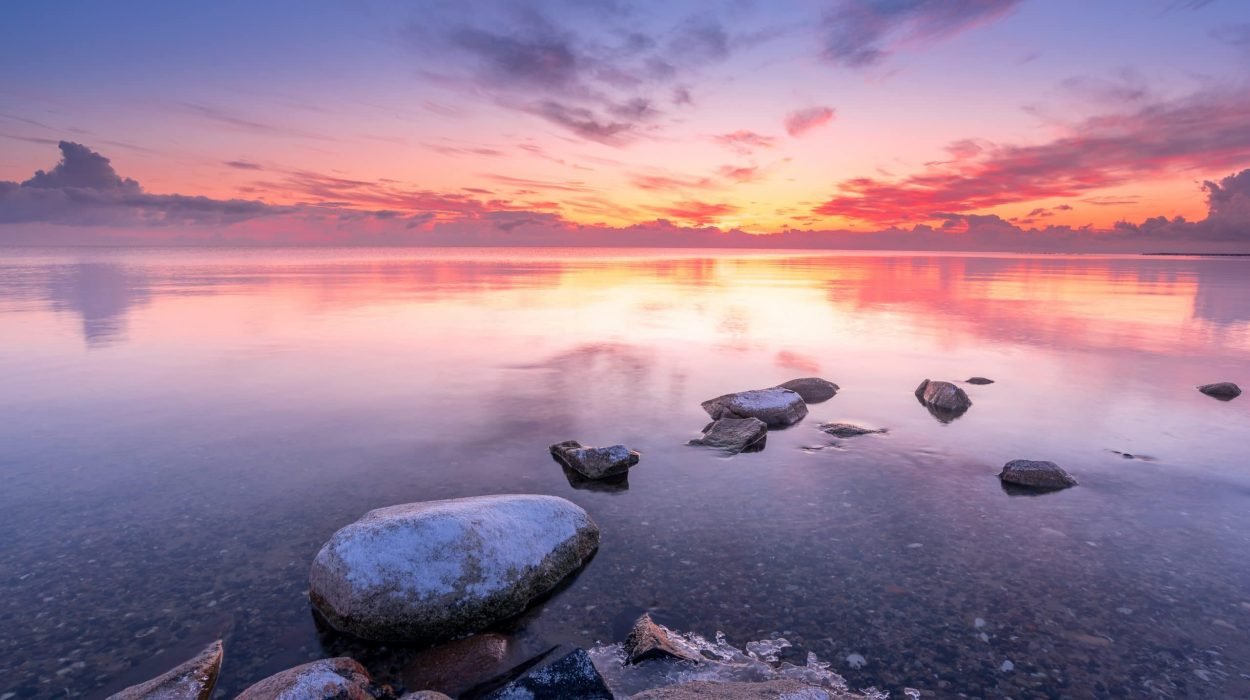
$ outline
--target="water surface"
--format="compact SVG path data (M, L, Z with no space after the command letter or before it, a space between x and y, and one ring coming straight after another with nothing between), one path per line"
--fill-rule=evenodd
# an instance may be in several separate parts
M1226 403L1200 395L1194 385L1226 379L1250 386L1250 260L1189 258L763 254L533 250L8 250L0 254L0 625L0 696L92 698L160 673L220 636L228 650L218 695L226 698L269 673L325 654L354 653L388 682L412 677L406 650L363 648L317 628L306 601L308 563L329 534L372 508L410 501L510 492L556 494L584 506L603 528L602 549L582 572L538 608L503 629L500 644L516 659L560 641L586 646L617 641L643 609L670 625L739 644L780 636L828 661L855 687L918 688L930 697L1250 697L1250 396ZM702 399L809 375L828 377L844 389L800 424L771 434L764 452L730 458L684 445L706 422ZM547 454L547 445L568 438L591 444L624 443L644 454L624 489L576 489ZM1054 459L1081 480L1077 488L1038 497L1010 496L994 476L1004 462L1015 458ZM911 394L923 378L961 380L975 375L994 378L993 386L966 386L975 406L950 424L935 420ZM890 429L887 434L835 441L814 428L830 419Z

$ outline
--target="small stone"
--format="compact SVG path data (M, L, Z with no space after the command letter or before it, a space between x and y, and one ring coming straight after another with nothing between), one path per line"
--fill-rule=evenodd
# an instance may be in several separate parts
M648 659L665 658L686 661L697 661L702 660L696 650L689 648L667 628L654 622L648 613L644 613L635 623L624 643L624 649L627 657L626 664L635 664Z
M163 675L144 683L127 688L111 696L108 700L207 700L211 696L219 674L223 657L223 643L219 640L212 643L192 659L176 667Z
M836 437L845 438L857 437L862 435L887 433L887 429L877 429L867 428L847 423L833 422L831 423L825 423L818 426L821 431Z
M462 696L482 700L510 700L522 698L529 700L558 700L564 698L575 698L589 700L612 700L613 695L596 669L588 653L582 649L563 645L554 647L543 654L522 664L503 676L470 691Z
M977 377L972 377L967 380L966 379L966 383L974 385L987 385L995 383L994 380L983 377L975 376Z
M852 668L857 669L864 667L867 663L866 659L863 655L856 653L852 653L847 656L846 659L847 664Z
M1209 396L1224 400L1230 400L1239 396L1243 392L1237 384L1230 382L1220 382L1197 387L1199 391Z
M765 422L756 418L721 418L705 426L702 437L690 440L688 445L716 448L730 453L751 452L762 450L766 444L768 429Z
M1053 462L1028 460L1013 460L1005 465L998 476L1003 482L1039 490L1053 490L1062 489L1077 485L1078 481Z
M1010 672L1014 670L1014 666L1013 662L1009 660L1005 660L1000 667L1000 672Z
M777 386L798 393L805 403L809 404L822 402L834 397L840 389L839 385L821 378L810 377L791 380Z
M639 462L639 453L619 444L608 447L588 447L581 445L578 441L572 440L551 445L549 449L554 459L569 468L589 479L602 479L622 475Z
M401 696L400 700L453 700L450 696L440 692L428 690L411 692Z
M368 673L358 662L346 657L340 657L320 660L298 666L276 674L260 681L243 691L235 700L285 700L297 698L301 700L362 700L393 697L389 687L374 685Z
M974 627L978 629L985 627L987 623L984 619L977 617L974 621Z
M963 390L950 382L925 379L918 387L914 393L919 401L928 408L933 416L943 422L949 422L963 415L972 405L972 401Z

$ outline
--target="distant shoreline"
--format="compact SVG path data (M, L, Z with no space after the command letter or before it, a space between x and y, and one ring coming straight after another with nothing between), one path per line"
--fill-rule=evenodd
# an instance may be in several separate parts
M1155 252L1153 253L1142 253L1143 256L1176 256L1199 257L1250 257L1250 253L1194 253L1172 252Z

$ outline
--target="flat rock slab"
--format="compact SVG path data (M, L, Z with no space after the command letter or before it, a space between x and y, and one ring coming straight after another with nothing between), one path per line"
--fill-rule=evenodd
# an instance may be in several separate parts
M613 694L595 667L588 653L583 649L562 645L553 648L517 667L502 677L462 695L462 700L612 700Z
M500 495L407 504L374 510L334 534L315 556L310 575L310 599L332 628L372 641L442 641L480 631L519 613L583 564L598 547L599 528L582 508L560 497L537 495Z
M834 397L840 389L838 385L825 379L814 377L809 377L790 380L777 386L797 392L805 403L811 404L826 401Z
M589 479L603 479L622 475L639 462L640 457L638 452L630 450L623 445L615 445L608 447L587 447L574 440L570 440L549 446L553 459Z
M219 640L212 643L195 657L160 676L144 683L127 688L111 696L107 700L207 700L211 696L219 674L223 658L223 643Z
M388 686L375 686L366 670L358 662L346 657L319 660L292 668L269 677L244 690L235 700L352 700L381 700L395 697Z
M703 660L697 650L691 648L669 629L654 622L648 613L644 613L635 623L624 643L624 650L626 654L626 664L634 664L650 659L671 659L694 662Z
M715 420L726 418L756 418L762 421L770 428L787 426L797 422L806 416L808 411L806 404L798 393L785 388L776 387L768 389L752 390L725 395L706 401L701 404L705 411Z
M1239 396L1243 392L1237 384L1230 382L1220 382L1218 383L1210 384L1199 386L1198 390L1206 395L1225 400L1230 400Z
M704 427L702 437L690 440L687 444L719 449L732 453L760 451L765 447L768 429L767 424L758 418L720 418Z
M987 385L995 383L994 380L983 377L977 377L972 377L967 380L966 379L966 383L974 385Z
M950 382L925 379L914 392L918 400L929 409L932 415L944 422L948 422L963 415L973 403L964 390Z
M1003 482L1039 490L1054 490L1066 488L1077 485L1078 481L1056 464L1050 461L1014 460L1006 464L998 476Z
M701 700L707 698L715 698L719 700L863 700L863 696L846 691L831 690L790 679L756 682L729 682L695 681L650 690L631 696L631 700Z
M885 429L873 429L847 423L832 422L834 423L825 423L818 426L821 431L833 436L843 438L848 438L871 434L883 434L889 431Z

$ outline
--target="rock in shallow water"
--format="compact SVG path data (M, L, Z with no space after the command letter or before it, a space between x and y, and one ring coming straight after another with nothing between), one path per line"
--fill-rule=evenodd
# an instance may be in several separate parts
M1237 384L1230 382L1221 382L1217 383L1199 386L1198 390L1206 395L1225 400L1230 400L1239 396L1242 392L1240 388Z
M922 404L929 408L931 413L940 420L948 422L962 415L972 404L971 400L963 390L950 382L925 379L916 390L915 394Z
M721 418L705 426L702 437L690 440L689 445L717 448L732 453L764 450L768 431L767 424L756 418Z
M833 423L825 423L818 426L821 431L836 437L847 438L870 434L877 434L886 433L887 429L876 429L866 428L852 424L835 422Z
M622 475L639 462L639 453L628 449L623 445L615 445L608 447L587 447L574 440L553 444L549 449L555 460L589 479L600 479Z
M1020 460L1014 460L1006 464L998 476L1003 482L1040 490L1057 490L1077 485L1078 481L1056 464L1048 461Z
M834 397L840 389L838 385L825 379L814 377L809 377L791 380L778 385L778 388L788 389L799 394L805 403L819 403Z
M587 652L582 649L563 645L555 647L517 667L502 677L462 695L465 700L612 700L613 694L599 674Z
M559 497L534 495L501 495L407 504L374 510L334 534L315 556L310 576L310 599L332 628L374 641L439 641L479 631L517 614L583 564L598 547L599 529L583 509Z
M972 377L965 381L969 384L978 385L987 385L995 383L994 380L983 377Z
M650 659L664 658L688 661L700 661L701 657L696 650L691 649L667 628L654 622L648 613L644 613L635 623L623 646L625 651L627 664L633 664Z
M807 415L807 406L799 394L788 389L778 387L768 389L752 390L724 395L704 402L701 405L714 420L725 418L756 418L764 422L770 428L787 426L797 422Z
M207 700L211 695L221 668L223 653L222 641L218 640L212 643L195 657L154 679L125 689L111 696L107 700Z
M631 696L630 700L700 700L706 698L716 698L720 700L863 700L863 696L853 694L849 692L836 691L807 684L797 680L787 679L755 682L729 682L695 681L650 690Z
M375 686L365 668L351 658L340 657L320 660L292 668L269 677L244 690L235 700L384 700L396 697L388 686Z

